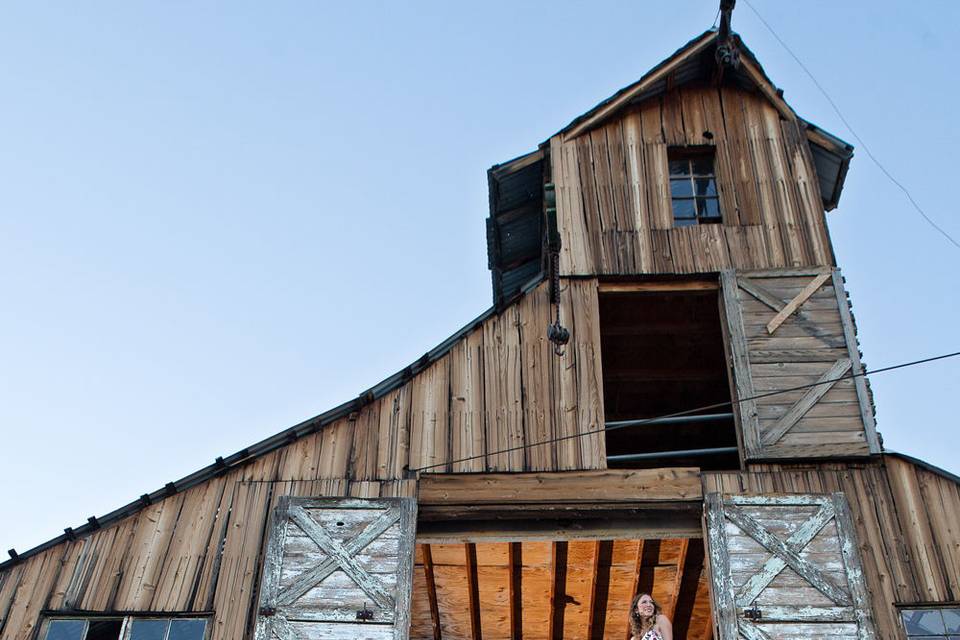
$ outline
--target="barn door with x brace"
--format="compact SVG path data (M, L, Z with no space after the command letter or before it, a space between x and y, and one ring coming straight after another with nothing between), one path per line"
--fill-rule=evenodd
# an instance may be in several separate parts
M282 497L275 511L265 557L255 640L310 640L322 638L350 640L404 640L408 638L417 503L411 498L352 499L301 498Z
M747 497L712 493L705 498L706 533L712 583L711 593L718 640L764 640L829 637L833 640L868 640L876 638L848 505L842 492L826 495L770 495Z
M735 411L738 416L746 459L758 459L871 455L880 451L875 429L872 405L860 360L855 329L840 271L814 268L751 272L726 271L721 274L723 310L731 368L735 385Z

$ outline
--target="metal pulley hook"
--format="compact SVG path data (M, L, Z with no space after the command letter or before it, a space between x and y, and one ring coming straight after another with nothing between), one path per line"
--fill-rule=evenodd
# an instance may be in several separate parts
M570 338L570 332L560 324L558 319L556 322L548 326L548 338L554 345L554 353L558 356L563 356L565 352L561 348L568 343Z
M558 301L556 307L556 321L548 326L547 338L554 344L554 353L558 356L563 356L564 354L562 347L569 343L570 335L570 331L560 324L560 306Z

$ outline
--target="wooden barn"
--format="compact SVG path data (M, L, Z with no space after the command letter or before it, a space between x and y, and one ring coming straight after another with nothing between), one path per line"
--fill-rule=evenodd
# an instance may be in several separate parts
M636 592L652 593L680 640L960 638L960 477L882 448L843 277L835 262L825 212L836 208L854 148L797 115L729 24L729 6L718 29L700 34L638 80L583 114L528 154L490 168L487 237L494 306L415 362L351 400L144 496L0 564L0 640L630 639L627 611Z

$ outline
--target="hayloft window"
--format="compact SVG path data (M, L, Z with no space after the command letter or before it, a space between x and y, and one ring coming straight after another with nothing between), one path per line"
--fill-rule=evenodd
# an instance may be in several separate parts
M719 204L712 149L700 150L693 150L686 148L672 148L668 152L671 200L675 226L686 226L707 223L720 223L722 219Z
M640 282L600 282L599 310L607 459L609 468L649 468L673 466L691 466L703 469L731 469L740 467L734 415L727 404L731 400L716 280L661 280Z
M900 612L905 632L908 638L926 638L931 640L960 638L960 608L956 607L949 608L922 608L902 609Z
M45 634L41 637L45 640L203 640L206 634L207 620L203 618L180 618L134 617L129 616L113 618L104 617L76 618L56 618L48 619Z

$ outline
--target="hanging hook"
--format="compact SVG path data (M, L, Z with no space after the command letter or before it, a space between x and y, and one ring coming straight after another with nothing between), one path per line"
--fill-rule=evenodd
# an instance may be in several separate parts
M561 325L558 318L556 322L548 326L548 338L554 345L554 353L558 356L563 356L565 352L561 348L568 343L570 338L569 330Z

